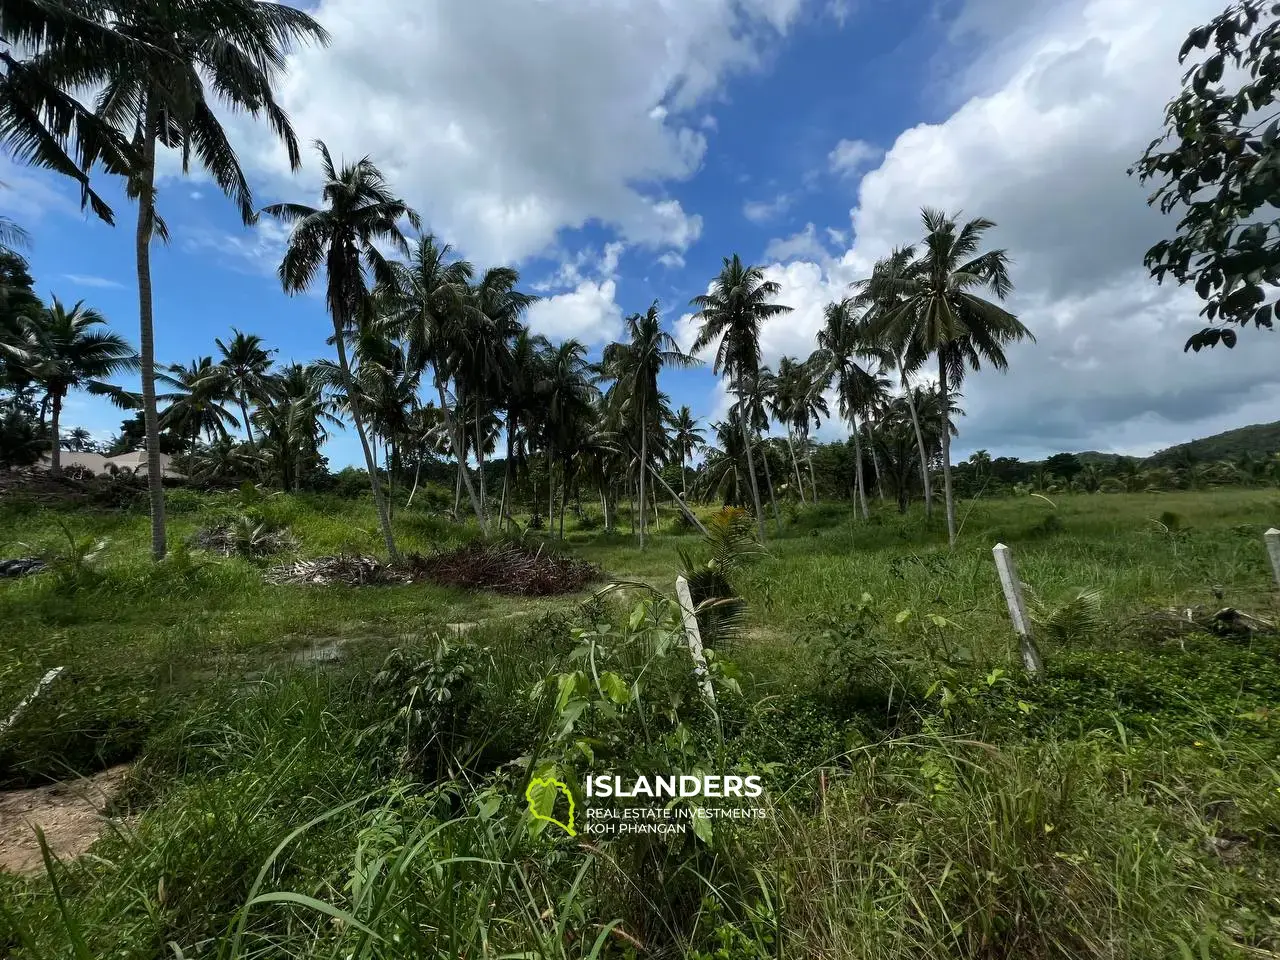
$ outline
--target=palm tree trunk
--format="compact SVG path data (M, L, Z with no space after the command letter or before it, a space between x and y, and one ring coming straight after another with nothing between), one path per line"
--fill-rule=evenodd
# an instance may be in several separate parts
M482 536L488 537L488 529L483 510L479 502L469 474L465 466L465 445L464 434L465 426L460 419L456 425L448 408L442 380L437 379L436 384L441 405L442 414L445 418L451 439L454 454L458 461L459 473L459 482L465 487L480 525Z
M349 408L361 445L369 475L376 510L390 561L396 562L399 558L392 531L389 512L378 477L377 466L360 410L357 386L352 375L346 352L343 318L334 315L333 319L338 357Z
M416 462L414 481L406 506L407 509L412 503L419 485L420 472L422 461L421 453L420 452Z
M854 442L855 462L855 473L857 494L864 521L870 518L866 494L862 459L861 434L856 414L851 414L852 430L852 437Z
M754 505L760 541L763 545L766 539L764 518L757 480L755 475L754 458L746 419L747 413L746 390L740 386L738 390L739 398L739 411L741 431L745 447L745 454L749 477L749 483Z
M152 549L153 559L162 560L166 552L165 510L155 383L155 362L152 289L150 266L150 246L154 222L154 181L158 112L148 95L143 124L143 153L138 196L138 219L135 238L135 248L139 294L140 336L140 368L148 469L148 492L150 504Z
M956 526L950 454L950 422L949 395L947 387L947 374L945 362L940 356L939 370L940 374L939 387L943 409L942 438L941 442L944 480L944 493L949 545L954 550L956 539Z
M248 442L252 445L255 443L250 421L247 405L244 394L242 392L239 397L239 405L241 409L244 425L247 432Z
M506 431L506 461L504 467L503 494L500 510L499 529L510 525L509 519L511 512L508 500L512 477L513 443L513 436L518 424L517 416L509 409L507 418Z
M645 421L645 399L642 392L640 402L641 449L640 454L639 487L639 497L641 506L639 526L639 539L640 549L644 550L646 524L645 509L645 476L648 464L647 457L647 425Z
M797 488L802 503L805 502L802 477L795 448L791 427L787 425L787 440L790 453L797 482Z
M808 436L806 431L805 440L805 447L806 457L810 479L812 497L815 504L819 502L818 492L816 486L816 478L812 455L812 450L808 442Z
M475 426L476 447L478 468L480 519L482 528L487 527L487 496L484 463L484 445L482 433L482 421L479 396L478 393L474 404L476 421Z
M687 475L688 469L687 465L688 457L688 453L687 449L681 449L682 482L681 489L683 499L687 500L688 495L687 486Z
M388 519L392 518L394 510L394 476L396 463L395 446L389 437L384 447L384 454L388 476L387 494L388 506Z
M929 459L915 403L912 389L904 372L902 376L902 382L917 441L925 503L925 512L927 518L932 516L932 489L929 471Z
M878 458L875 447L875 440L870 420L864 420L863 425L866 431L868 444L874 469L876 476L876 487L878 498L882 504L885 500L882 476Z
M60 393L52 390L51 409L51 423L52 445L50 453L50 465L49 474L55 477L62 474L61 462L61 447L59 430L62 401Z
M452 515L453 522L460 522L460 508L462 485L462 464L459 460L455 474L455 497ZM451 442L451 446L456 446L456 444Z
M671 495L687 519L701 531L705 537L708 533L707 529L687 505L685 501L679 496L675 492L666 482L658 471L653 470L653 475Z
M768 452L762 441L762 447L761 454L765 474L767 490L769 497L777 531L780 536L783 530L775 496L774 487L772 483L770 467L768 461Z

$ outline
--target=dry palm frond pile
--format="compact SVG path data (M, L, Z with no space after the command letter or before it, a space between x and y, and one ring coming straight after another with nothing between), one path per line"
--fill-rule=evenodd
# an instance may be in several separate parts
M398 569L390 568L374 557L354 555L338 555L295 561L272 568L264 577L268 582L281 585L319 585L344 584L352 586L398 584L412 582L412 577Z
M545 544L514 541L488 543L475 541L454 550L426 556L415 555L407 561L415 579L427 579L442 585L493 590L498 592L523 596L544 596L575 592L601 576L600 568L588 562L547 551Z
M477 541L452 550L427 556L416 554L406 557L400 565L389 566L369 556L331 556L293 562L272 568L265 577L270 583L299 585L340 583L354 586L400 584L429 581L443 585L488 590L523 596L544 596L574 592L600 577L602 571L593 564L547 551L544 545L515 542L488 543Z
M227 556L257 557L298 550L299 541L287 528L275 529L246 517L241 517L229 522L219 523L201 530L193 537L192 546Z

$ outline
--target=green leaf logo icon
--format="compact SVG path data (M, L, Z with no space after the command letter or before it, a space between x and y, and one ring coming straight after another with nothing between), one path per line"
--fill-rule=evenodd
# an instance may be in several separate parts
M531 816L537 820L542 820L561 828L571 837L577 836L574 826L575 803L571 792L565 783L549 777L533 777L526 789L525 794ZM563 795L568 805L567 823L558 820L553 815L557 795Z

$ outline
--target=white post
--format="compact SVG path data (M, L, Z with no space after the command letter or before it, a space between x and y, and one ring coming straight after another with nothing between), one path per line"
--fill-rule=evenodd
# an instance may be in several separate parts
M6 720L0 723L0 736L7 732L17 721L29 705L64 671L65 667L57 667L48 671L38 683L33 692L19 703Z
M1277 585L1280 586L1280 530L1271 527L1264 535L1274 574Z
M676 581L676 591L682 614L683 623L687 641L695 667L695 675L699 680L703 695L714 707L716 701L700 636L700 632L687 581L683 576L677 576Z
M998 543L992 548L1013 626L1019 637L1021 655L1027 674L1035 675L1043 670L1043 661L1031 635L1030 620L1027 614L1022 592L1022 587L1010 548L1002 543Z

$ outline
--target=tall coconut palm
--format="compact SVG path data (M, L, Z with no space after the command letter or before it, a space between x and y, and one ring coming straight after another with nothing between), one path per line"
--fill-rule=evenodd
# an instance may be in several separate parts
M453 366L462 422L471 415L480 489L479 494L483 522L487 523L487 493L484 467L487 444L482 438L483 424L502 403L502 396L512 375L511 343L522 330L521 318L525 311L537 301L538 297L518 290L519 272L512 267L492 267L471 287L463 320L462 334L455 346Z
M885 383L878 371L886 359L885 353L870 335L865 315L851 298L846 298L827 305L824 311L824 328L818 332L818 344L827 354L830 374L835 377L841 414L849 423L854 447L856 491L864 520L869 517L863 462L860 419L884 397Z
M771 302L781 291L779 283L766 280L760 267L745 265L736 253L732 258L725 258L721 272L713 281L709 293L693 298L691 303L699 309L694 318L702 322L694 347L695 353L718 341L713 370L718 375L723 372L730 380L730 389L737 393L739 403L745 410L749 393L758 376L760 363L759 337L761 328L769 319L789 312L791 307ZM744 440L748 475L761 543L765 541L764 522L751 442L748 437L748 417L738 417Z
M466 467L467 442L464 410L448 403L449 386L456 368L457 349L464 331L471 298L470 284L475 270L469 262L453 258L451 245L437 241L433 234L418 237L405 264L392 264L394 276L386 295L394 301L398 328L409 344L411 366L420 372L431 368L457 469L458 484L465 487L482 531L487 534L485 512Z
M119 406L133 406L133 397L118 387L106 382L106 378L138 369L139 361L131 346L117 334L98 328L107 324L102 315L78 301L69 311L55 296L47 310L21 315L18 336L8 343L0 343L0 348L21 370L23 375L43 389L49 406L52 441L50 453L50 473L61 474L59 423L64 399L71 389L83 389L92 394L111 397Z
M619 409L628 414L639 435L638 491L640 504L638 530L640 549L644 548L647 523L645 506L647 474L650 468L649 437L654 428L661 430L661 412L659 400L658 379L661 370L667 366L684 369L700 365L701 361L683 351L673 337L662 329L659 306L656 300L644 314L634 314L626 320L627 341L608 344L602 354L605 376L616 381Z
M327 42L329 36L307 13L286 4L252 0L184 0L180 3L149 0L118 0L100 7L107 28L132 43L132 53L83 79L100 83L95 110L100 119L131 137L135 159L128 183L128 193L139 201L135 243L138 276L143 402L147 436L153 555L159 560L165 553L164 507L154 375L154 327L150 251L153 235L167 236L165 225L157 214L155 180L158 143L178 151L185 172L194 160L236 205L246 225L256 220L250 186L213 106L264 118L285 147L292 169L301 165L297 141L288 118L274 99L273 86L285 68L287 53L296 42Z
M171 388L169 392L157 395L159 400L168 404L159 417L160 426L190 440L189 454L194 455L199 436L202 432L210 442L228 437L230 428L236 428L241 425L227 407L235 398L224 369L215 363L210 355L194 359L190 364L172 364L165 371L156 373L157 381Z
M380 171L368 157L336 169L326 144L316 141L325 182L322 189L323 207L316 208L296 203L279 203L264 208L266 214L293 225L287 249L277 273L286 292L292 295L309 289L322 269L325 275L326 303L332 322L339 367L350 399L350 412L363 452L378 516L389 558L398 559L388 508L377 479L377 469L359 402L359 392L352 376L346 349L347 336L372 308L369 281L389 287L395 283L394 269L378 247L379 243L408 253L408 245L399 225L405 219L416 229L421 225L417 214L395 195Z
M830 375L825 359L825 353L819 349L814 351L801 365L797 375L796 393L793 399L793 416L792 423L798 434L806 457L813 501L818 503L818 494L810 440L811 431L821 426L822 418L831 416L824 393L830 385Z
M548 357L544 379L538 385L537 392L544 409L544 440L548 454L549 498L554 506L554 479L551 468L553 461L561 467L561 528L563 532L563 510L573 475L573 457L578 443L596 416L595 402L598 392L594 384L595 374L587 359L587 347L575 339L569 339L557 346ZM553 519L549 510L548 524Z
M518 483L519 473L529 454L529 442L535 428L538 414L537 386L545 377L546 356L550 349L550 344L544 336L534 334L526 328L522 328L512 341L507 357L508 367L503 385L506 445L506 457L500 522L509 521L511 513L509 500L514 484Z
M327 435L326 426L338 426L340 422L334 414L335 402L324 394L324 377L314 365L292 363L283 367L275 376L266 399L253 414L259 427L261 442L280 474L282 489L300 489L307 465L318 462L320 446Z
M75 427L61 440L62 446L70 452L91 452L95 450L96 446L91 433L85 427Z
M127 175L137 158L126 136L94 114L73 93L99 83L114 65L146 53L137 42L112 30L107 21L108 4L6 0L0 4L0 142L14 159L69 177L81 186L81 202L107 223L115 222L112 210L90 186L90 172L100 162L109 173Z
M858 306L866 308L866 319L878 339L893 314L901 305L905 296L903 279L915 261L915 248L909 246L897 248L888 256L876 262L870 277L856 282L854 286L857 291L855 302ZM915 404L915 389L910 380L913 371L904 365L900 352L888 358L885 367L896 366L899 372L904 397L916 440L926 517L932 517L933 499L930 465L932 459L927 450L924 433Z
M680 407L669 423L672 433L672 444L680 459L682 474L682 497L687 500L688 496L687 478L689 461L696 449L705 445L705 435L699 427L699 420L693 416L690 408L686 405Z
M269 374L275 349L265 349L263 340L260 336L244 333L233 327L233 335L227 342L215 337L215 344L221 354L220 366L224 369L229 387L235 393L250 444L255 443L248 406L250 401L259 401L266 395L270 382Z
M902 357L903 370L918 370L936 356L939 378L939 393L947 403L969 369L977 371L984 360L1000 371L1008 368L1004 347L1009 343L1034 337L1018 318L978 293L989 290L998 300L1005 300L1012 290L1005 250L979 251L984 234L996 225L986 218L976 218L960 226L956 217L927 207L921 212L925 233L919 255L892 284L901 301L885 315L879 329ZM955 546L956 528L950 453L950 418L942 432L941 447L949 544Z

